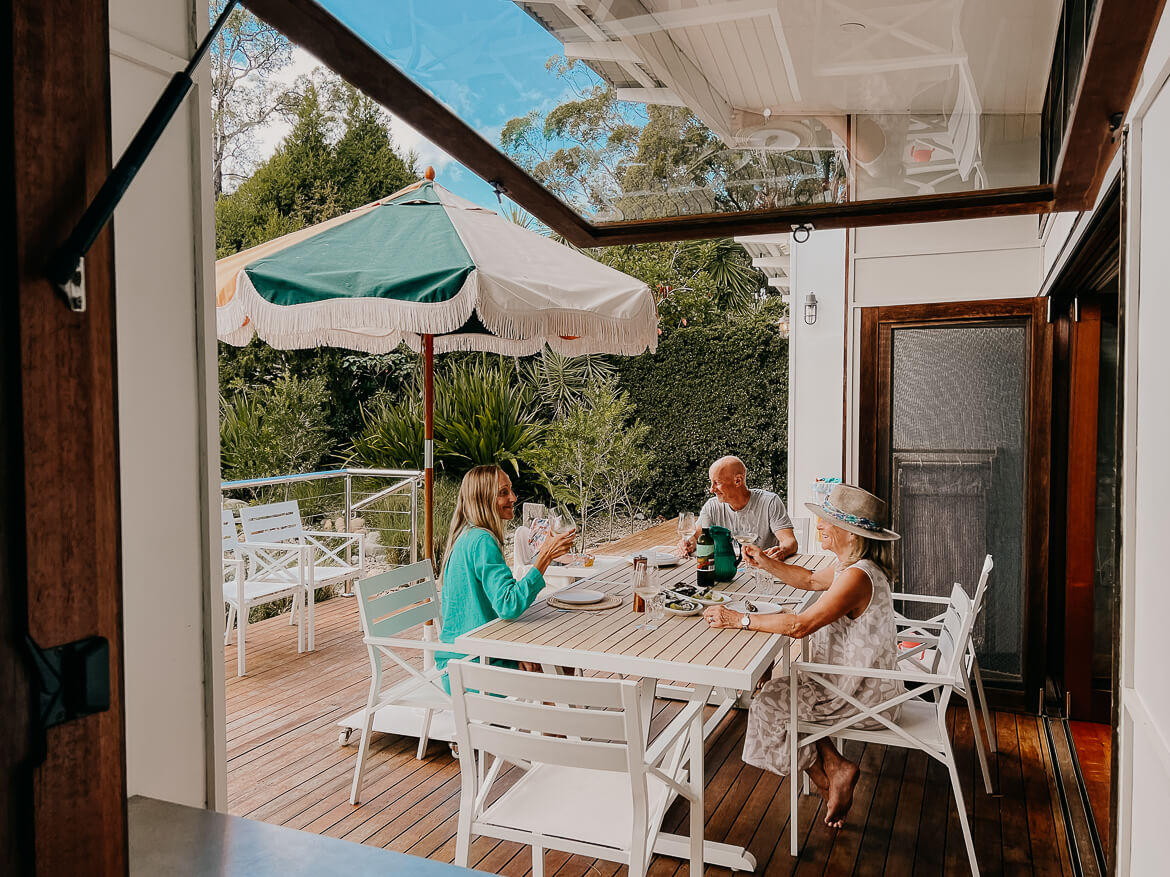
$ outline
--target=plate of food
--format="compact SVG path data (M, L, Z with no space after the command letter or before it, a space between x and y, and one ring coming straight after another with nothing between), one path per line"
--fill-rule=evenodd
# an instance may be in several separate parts
M750 600L742 600L733 602L727 604L727 608L740 613L755 614L773 614L785 611L783 605L770 602Z
M559 566L572 567L588 568L593 566L595 558L592 554L564 554L552 563Z
M675 596L674 599L668 599L665 605L666 612L673 615L684 616L692 616L702 611L703 606L695 600Z
M728 595L719 591L712 589L704 591L700 591L691 598L705 605L730 605L731 599Z
M607 597L604 593L592 590L576 588L558 592L553 595L557 601L567 604L582 605L587 605L599 602Z

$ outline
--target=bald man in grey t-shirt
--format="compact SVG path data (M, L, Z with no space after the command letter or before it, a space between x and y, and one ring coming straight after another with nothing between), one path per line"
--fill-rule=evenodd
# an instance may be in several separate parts
M702 528L714 525L728 528L733 534L748 528L758 536L754 543L772 557L782 559L796 553L797 545L792 522L780 497L771 491L748 488L746 484L746 467L737 457L727 456L715 462L709 470L712 497L703 505L695 532L680 542L680 550L688 554L694 549L696 539Z

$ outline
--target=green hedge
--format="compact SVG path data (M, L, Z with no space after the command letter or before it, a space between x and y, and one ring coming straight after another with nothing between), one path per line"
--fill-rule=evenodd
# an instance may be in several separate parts
M651 427L648 443L652 457L650 483L644 502L653 513L671 515L688 510L697 512L708 493L708 470L710 463L726 453L741 457L748 468L750 486L772 489L784 496L786 492L788 341L779 336L774 315L759 314L722 325L680 329L663 337L656 353L617 360L621 387L629 392L642 422Z

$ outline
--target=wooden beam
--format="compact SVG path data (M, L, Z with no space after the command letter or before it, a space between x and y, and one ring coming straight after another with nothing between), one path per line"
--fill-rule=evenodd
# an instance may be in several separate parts
M4 592L11 602L1 607L6 636L29 634L41 647L53 647L95 635L109 642L110 709L52 727L44 737L45 751L37 753L29 700L0 723L24 736L21 750L3 753L7 777L13 777L8 756L24 756L30 783L21 780L22 818L32 828L29 836L15 839L20 848L35 848L35 863L6 873L119 875L127 873L126 780L122 681L122 606L115 354L113 238L109 227L98 236L85 261L87 311L74 313L44 275L50 253L64 240L111 170L108 17L106 0L12 0L11 13L10 73L5 75L12 121L6 146L13 171L5 287L2 349L5 359L4 430L16 445L12 492L5 491L6 516L15 528L3 534ZM30 675L22 671L16 695L28 694ZM7 686L12 667L0 661Z
M563 48L566 58L589 60L637 63L641 60L636 53L622 43L613 41L599 42L578 42L564 43Z
M619 88L616 91L617 100L639 103L667 106L673 106L682 107L686 106L685 102L669 88Z
M1111 117L1127 112L1135 93L1146 57L1163 10L1166 0L1098 0L1086 59L1083 65L1072 112L1055 169L1055 210L1091 210L1120 140L1120 130L1111 130Z

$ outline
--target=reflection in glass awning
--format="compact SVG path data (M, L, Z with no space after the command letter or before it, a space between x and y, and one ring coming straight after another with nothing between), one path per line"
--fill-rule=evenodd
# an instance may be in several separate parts
M390 4L373 0L318 0L338 19L588 221L598 223L1006 188L1048 182L1039 179L1040 115L1060 8L1059 0L927 0L893 3L877 0L412 0Z

